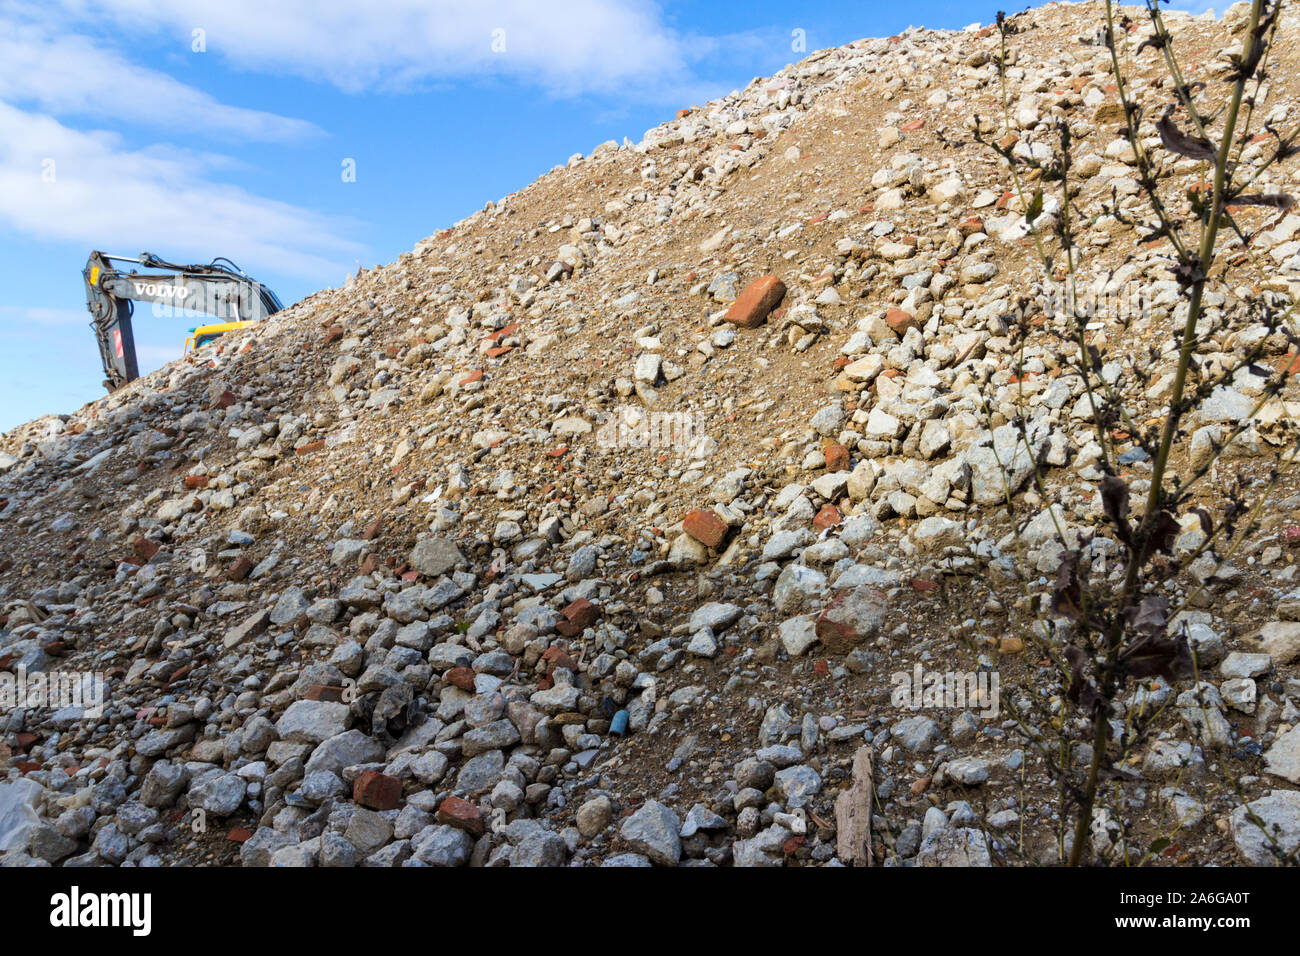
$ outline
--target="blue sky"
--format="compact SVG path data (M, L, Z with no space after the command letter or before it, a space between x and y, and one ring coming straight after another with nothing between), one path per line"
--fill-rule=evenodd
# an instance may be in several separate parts
M225 255L274 289L286 304L343 281L351 270L392 261L420 240L607 139L635 140L685 106L724 94L821 48L895 33L912 24L951 29L994 19L997 3L916 1L897 4L750 0L688 3L635 0L460 0L112 0L0 0L0 432L44 413L69 412L103 394L98 354L88 322L80 273L91 249L132 256L144 249L174 261L197 262ZM179 355L191 318L157 316L141 304L135 324L141 370L151 370ZM355 162L355 182L343 181L344 160ZM1194 0L1174 6L1202 10L1210 4ZM807 52L796 51L799 30Z

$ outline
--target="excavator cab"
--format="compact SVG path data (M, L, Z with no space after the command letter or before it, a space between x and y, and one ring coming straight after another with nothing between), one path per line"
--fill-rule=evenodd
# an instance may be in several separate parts
M224 333L253 325L284 307L271 289L247 275L228 259L220 257L205 265L185 265L172 263L146 252L137 257L116 256L93 251L83 272L88 304L105 372L105 386L112 391L139 376L133 336L132 317L136 300L213 315L225 321L193 328L185 349L199 346ZM150 272L117 269L113 263L133 263Z

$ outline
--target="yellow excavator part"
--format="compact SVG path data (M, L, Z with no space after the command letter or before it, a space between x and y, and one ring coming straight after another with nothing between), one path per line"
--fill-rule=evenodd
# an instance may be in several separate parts
M257 325L256 321L236 321L199 326L191 330L191 334L186 341L184 350L186 354L193 348L197 348L229 332Z

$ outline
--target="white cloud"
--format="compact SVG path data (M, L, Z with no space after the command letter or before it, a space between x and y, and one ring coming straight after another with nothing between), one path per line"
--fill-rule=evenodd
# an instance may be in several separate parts
M18 105L30 105L57 116L94 116L99 123L113 119L217 138L236 137L253 141L290 142L321 135L322 131L310 122L258 110L230 106L161 72L132 64L114 51L88 37L52 25L48 16L42 23L20 13L17 7L0 14L0 99Z
M502 78L536 84L556 94L601 93L607 98L701 102L718 91L707 90L692 66L724 50L752 52L753 36L716 38L677 34L651 0L570 0L560 8L530 0L276 0L228 0L220 5L198 0L0 0L0 223L23 235L130 253L146 248L172 259L230 256L254 270L328 281L339 281L365 248L348 237L356 226L219 181L240 160L176 144L235 140L290 141L322 133L313 123L224 104L201 90L137 61L175 44L175 61L190 57L191 31L203 29L207 53L227 66L330 83L346 91L422 89L448 79ZM171 141L140 148L139 126Z
M170 30L179 41L197 27L206 30L207 52L251 71L293 74L353 92L371 88L403 89L450 76L497 75L534 82L556 93L623 92L642 97L665 95L693 82L689 63L702 51L697 37L685 37L668 27L658 6L646 0L567 0L562 6L530 0L293 0L228 0L220 4L195 0L81 0L134 30Z
M43 239L72 241L114 252L148 250L173 259L191 257L204 260L222 254L261 272L273 271L318 280L339 281L362 247L344 235L351 225L284 202L266 199L213 179L210 174L228 161L221 157L169 147L135 150L126 148L117 134L73 130L50 117L32 114L0 101L0 221L23 233Z

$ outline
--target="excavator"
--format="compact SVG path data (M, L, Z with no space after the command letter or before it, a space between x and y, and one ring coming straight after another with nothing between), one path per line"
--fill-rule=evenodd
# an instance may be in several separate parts
M204 265L171 263L145 251L137 257L115 256L92 250L83 274L89 308L104 368L106 389L113 391L139 376L132 324L135 301L201 312L225 320L191 329L185 350L203 345L225 333L255 324L284 308L273 291L248 275L226 257L219 257ZM134 263L140 270L114 268L113 263Z

